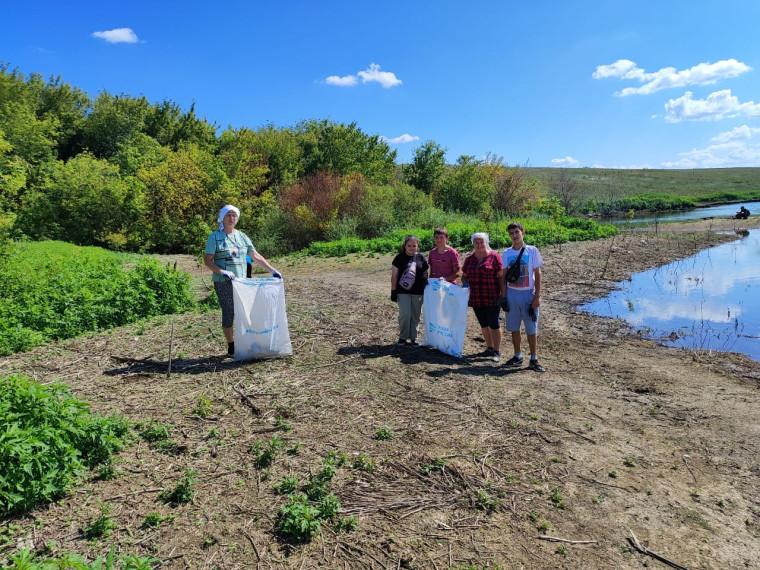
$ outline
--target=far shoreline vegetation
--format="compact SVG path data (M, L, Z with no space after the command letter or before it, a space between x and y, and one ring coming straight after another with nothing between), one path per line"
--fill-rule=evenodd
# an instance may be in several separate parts
M542 232L556 231L556 241L597 238L609 232L587 224L582 232L576 222L562 222L567 216L594 217L644 210L671 210L695 207L706 201L721 202L760 198L760 168L673 171L661 170L558 169L508 165L500 157L461 155L452 165L446 162L446 149L434 141L420 143L410 164L397 164L397 152L381 136L364 133L355 123L343 124L325 120L305 120L287 128L271 125L222 129L196 114L194 106L186 110L169 100L153 103L144 98L102 92L94 98L58 77L47 80L35 74L27 75L0 65L0 238L16 240L57 240L136 253L197 253L214 225L214 214L223 203L236 203L243 212L239 226L267 256L318 250L320 243L350 240L354 249L364 243L372 251L388 249L375 242L411 229L430 231L436 226L491 227L510 218L536 221ZM572 232L560 229L576 223Z

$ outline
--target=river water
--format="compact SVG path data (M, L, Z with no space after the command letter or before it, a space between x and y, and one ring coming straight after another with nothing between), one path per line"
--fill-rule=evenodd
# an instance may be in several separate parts
M760 201L742 203L726 204L696 208L689 210L656 214L648 214L638 215L631 219L624 218L602 219L602 221L616 225L635 224L633 225L660 223L682 221L694 220L713 217L714 218L732 218L742 205L749 210L752 216L760 216Z
M621 283L620 288L607 296L582 306L582 310L598 315L624 319L634 328L668 345L689 348L742 352L760 362L760 230L752 230L747 237L704 250L688 258L633 275L630 280ZM760 207L752 212L760 214Z

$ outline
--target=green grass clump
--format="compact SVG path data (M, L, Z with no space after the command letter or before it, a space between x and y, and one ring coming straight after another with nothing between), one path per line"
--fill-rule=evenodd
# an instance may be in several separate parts
M107 505L103 505L99 516L94 519L82 529L82 534L85 539L90 540L95 540L100 538L104 538L110 535L111 531L116 528L115 522L110 515L110 510Z
M282 479L274 488L275 493L283 495L287 495L292 493L297 490L299 485L299 481L298 477L294 476L287 476Z
M364 453L360 453L354 460L352 464L352 467L357 470L365 472L370 473L374 472L376 465L375 461L371 457Z
M140 437L147 442L155 449L167 453L174 453L178 448L177 443L171 439L171 431L169 425L153 420L142 424L138 428Z
M393 438L393 433L391 429L385 426L383 426L377 430L374 436L376 440L380 441L384 441L389 440Z
M182 504L190 503L195 498L195 492L194 487L197 481L197 472L192 469L187 469L175 487L172 491L166 490L160 493L158 498L165 503L174 506L178 506Z
M259 469L265 469L271 466L274 462L277 456L284 446L285 442L277 436L273 436L270 441L265 443L261 441L256 441L251 447L249 451L255 455L254 465Z
M146 515L140 528L145 529L154 529L159 527L165 522L170 522L174 520L174 515L163 515L158 512L151 512Z
M80 247L61 242L16 242L8 248L7 255L0 257L0 342L0 356L22 351L54 339L70 338L88 332L111 328L156 315L181 312L193 306L188 274L163 266L153 259L114 253L95 247Z
M23 376L0 377L0 515L23 513L39 504L52 501L64 495L84 469L107 463L111 456L123 448L129 428L128 422L115 416L105 417L92 414L87 404L73 397L63 385L43 386Z

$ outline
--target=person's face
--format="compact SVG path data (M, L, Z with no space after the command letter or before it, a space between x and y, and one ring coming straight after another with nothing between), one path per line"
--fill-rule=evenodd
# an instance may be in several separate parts
M416 240L410 240L406 242L405 248L406 254L411 256L418 252L419 244Z
M442 234L438 234L434 236L434 238L435 244L437 248L442 249L446 246L447 242L447 236L446 236Z
M477 238L474 240L473 247L474 245L474 250L478 252L482 252L486 251L486 247L485 240L482 238Z
M517 228L513 228L515 229L509 230L509 235L511 240L513 244L518 244L523 242L523 231Z
M238 220L238 214L233 211L230 211L225 214L223 221L224 225L229 228L234 228Z

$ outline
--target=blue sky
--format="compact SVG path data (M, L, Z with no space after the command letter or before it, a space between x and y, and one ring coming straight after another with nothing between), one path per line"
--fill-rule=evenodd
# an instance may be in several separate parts
M274 124L283 127L311 117L356 122L365 131L392 139L402 161L408 161L419 142L431 139L446 147L450 162L461 154L502 156L506 162L543 166L672 167L760 166L760 44L757 40L760 1L565 1L501 2L407 1L151 2L57 2L45 1L6 4L0 23L0 60L27 73L58 75L94 95L103 90L175 101L185 107L195 101L197 112L222 128Z

